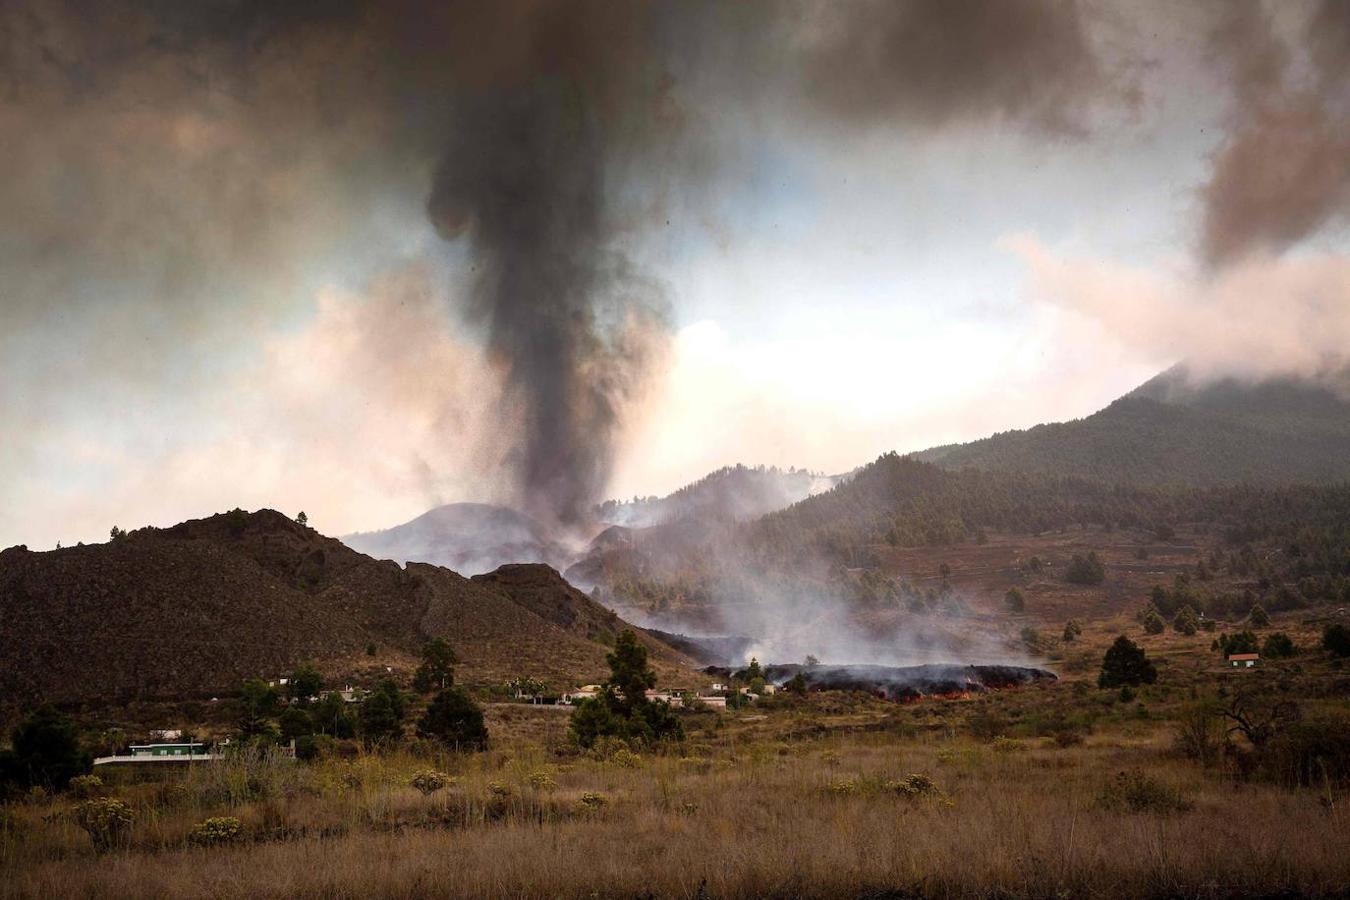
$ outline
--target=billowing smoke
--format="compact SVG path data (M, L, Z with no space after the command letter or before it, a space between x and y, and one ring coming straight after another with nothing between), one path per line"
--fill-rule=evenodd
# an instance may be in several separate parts
M535 516L569 525L584 519L607 485L613 458L613 441L624 407L641 386L666 332L661 291L637 274L619 239L622 205L613 198L626 189L617 172L623 162L645 153L659 135L674 137L676 117L662 116L663 79L658 57L640 55L655 23L643 4L532 4L512 26L520 43L520 64L479 89L462 92L453 99L450 137L438 165L427 209L440 235L449 240L468 239L476 262L470 314L486 326L490 351L499 358L522 425L517 462L522 501Z
M404 234L406 208L424 207L451 267L473 275L446 292L481 333L505 387L501 431L516 503L555 523L581 520L607 487L618 436L665 352L669 318L662 286L644 265L644 242L705 191L726 185L754 162L735 158L736 147L804 137L832 147L868 132L1011 128L1056 141L1092 131L1099 106L1127 103L1131 87L1104 59L1100 30L1121 15L1066 0L881 0L750 2L468 0L433 6L408 0L261 4L247 0L192 4L21 0L0 7L0 156L4 221L0 265L10 276L0 317L0 374L33 386L0 399L0 429L51 423L51 407L91 381L168 384L164 360L253 341L249 326L283 327L316 281L426 250ZM1213 45L1237 86L1234 120L1204 192L1204 256L1217 264L1265 247L1277 251L1344 217L1350 183L1346 4L1325 0L1298 22L1295 53L1251 4L1218 4L1216 14L1228 23ZM1142 58L1142 44L1114 53Z
M1227 73L1235 96L1229 136L1216 154L1210 178L1201 191L1204 211L1200 250L1211 265L1225 265L1256 251L1279 252L1350 214L1350 64L1350 5L1338 0L1321 0L1303 23L1292 46L1276 33L1270 10L1258 3L1221 3L1218 22L1211 36L1211 49ZM1298 65L1309 71L1300 75Z

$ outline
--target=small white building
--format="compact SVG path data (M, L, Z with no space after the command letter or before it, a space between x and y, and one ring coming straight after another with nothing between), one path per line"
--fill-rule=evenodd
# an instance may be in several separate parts
M1260 658L1259 654L1255 653L1242 653L1238 654L1229 654L1227 658L1231 667L1236 668L1252 668L1258 665Z

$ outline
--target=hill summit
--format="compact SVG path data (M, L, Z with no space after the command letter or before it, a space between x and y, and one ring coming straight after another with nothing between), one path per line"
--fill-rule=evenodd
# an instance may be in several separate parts
M1181 365L1160 374L1093 415L1077 420L1000 433L971 443L935 447L912 456L948 468L972 468L1071 475L1155 485L1177 484L1203 486L1244 482L1260 484L1325 483L1350 480L1350 391L1338 390L1339 385L1292 378L1270 379L1253 383L1230 378L1210 381L1197 380Z
M469 684L499 684L519 674L543 679L561 687L604 674L607 647L627 624L543 565L515 566L475 581L442 567L373 560L272 510L233 511L163 529L143 528L107 543L37 553L18 546L0 552L0 710L40 702L128 702L134 700L205 698L234 691L245 678L281 676L302 661L314 661L329 678L339 679L412 670L423 642L435 637L447 639L461 658L459 677ZM674 670L686 659L643 632L657 669Z

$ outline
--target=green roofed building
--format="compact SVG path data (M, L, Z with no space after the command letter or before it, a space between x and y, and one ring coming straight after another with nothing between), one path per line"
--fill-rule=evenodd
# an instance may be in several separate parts
M187 757L205 755L204 744L200 743L155 743L157 744L130 745L130 755L134 757L169 757L180 756Z

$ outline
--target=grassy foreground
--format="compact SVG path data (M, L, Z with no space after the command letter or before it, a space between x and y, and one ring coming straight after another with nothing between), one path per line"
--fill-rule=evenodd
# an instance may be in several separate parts
M1350 882L1350 822L1338 797L1323 789L1290 790L1233 778L1181 759L1172 750L1173 726L1163 721L1119 717L1100 725L1084 741L1027 737L978 742L956 729L931 726L939 705L869 719L870 706L821 697L808 709L776 709L735 722L709 715L681 749L658 755L618 752L564 757L550 744L565 716L541 710L534 738L517 722L516 744L481 755L429 757L402 752L302 765L254 756L145 781L106 786L134 809L134 824L119 847L97 854L70 814L71 799L9 806L0 842L4 897L656 897L1321 896L1342 894ZM220 814L239 818L242 831L236 839L204 847L189 837L195 823ZM409 785L416 772L430 767L454 776L451 785L426 796Z

